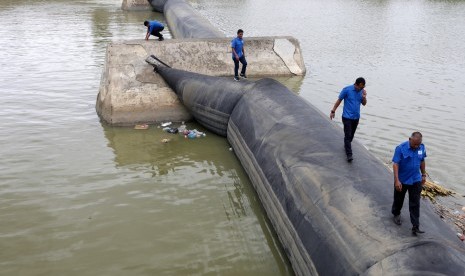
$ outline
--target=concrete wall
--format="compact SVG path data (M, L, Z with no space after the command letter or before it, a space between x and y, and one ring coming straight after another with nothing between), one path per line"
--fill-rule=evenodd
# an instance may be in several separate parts
M135 10L150 10L153 8L147 0L123 0L121 9L122 8L124 10L134 11Z
M224 76L233 77L233 63L231 55L230 42L231 38L223 38L219 39L198 39L166 40L162 42L154 40L138 40L110 43L106 52L106 60L96 104L97 112L102 120L112 125L129 125L137 123L149 123L165 121L188 121L191 116L162 78L153 72L153 68L144 61L146 57L153 54L172 67L198 73L215 76ZM298 41L291 37L263 37L259 38L246 38L245 48L247 60L249 64L247 72L250 77L300 75L305 73L301 51Z

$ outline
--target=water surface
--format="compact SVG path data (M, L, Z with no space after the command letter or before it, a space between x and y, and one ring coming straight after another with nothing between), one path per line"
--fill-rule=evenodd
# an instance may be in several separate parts
M125 12L120 9L121 1L57 1L10 1L0 0L0 97L0 157L0 275L282 275L291 275L292 271L249 181L226 140L210 133L200 140L189 140L180 135L170 135L153 125L146 131L129 128L114 128L100 123L95 111L95 103L104 62L105 47L109 41L127 39L143 39L145 35L144 19L164 20L162 16L151 11ZM188 127L203 130L199 125L189 123ZM169 143L160 143L163 138L172 139Z

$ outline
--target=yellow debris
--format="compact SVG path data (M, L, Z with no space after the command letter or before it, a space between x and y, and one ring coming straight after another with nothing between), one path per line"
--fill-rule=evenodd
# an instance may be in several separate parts
M428 179L424 185L423 184L423 189L421 193L422 196L427 197L432 201L434 202L435 200L434 198L437 196L449 196L454 194L454 192L443 187L429 180Z

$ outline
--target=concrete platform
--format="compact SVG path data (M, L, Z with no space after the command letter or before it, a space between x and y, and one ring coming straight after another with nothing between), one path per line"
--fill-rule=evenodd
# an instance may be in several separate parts
M145 62L145 58L152 54L156 56L172 67L198 73L216 76L224 76L233 77L233 63L231 55L230 42L231 38L213 38L211 39L198 39L166 40L162 42L155 40L139 40L115 42L108 45L106 53L106 61L103 72L96 106L97 112L102 120L112 125L130 125L138 123L152 123L164 121L185 121L190 120L191 116L179 101L174 93L166 84L162 78L153 72L153 68ZM246 38L245 51L248 64L247 74L252 77L303 75L305 70L299 42L291 37L261 37L259 38Z

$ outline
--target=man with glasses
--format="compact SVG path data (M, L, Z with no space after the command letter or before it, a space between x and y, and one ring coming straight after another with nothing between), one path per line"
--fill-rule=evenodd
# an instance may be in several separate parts
M359 122L360 114L360 104L365 106L367 102L367 94L365 90L365 79L361 77L356 79L355 83L344 88L342 90L330 113L330 119L332 120L335 116L335 112L339 105L344 100L343 112L342 116L342 120L344 128L344 144L345 150L347 157L347 162L352 162L353 156L351 145L356 130Z
M394 155L392 160L393 164L394 180L394 200L391 211L394 216L393 220L397 225L401 225L402 223L400 215L406 193L408 190L409 196L409 205L410 219L413 226L412 231L413 236L414 235L425 233L419 229L420 203L421 192L426 180L426 163L425 165L426 152L425 147L422 143L422 134L419 132L413 132L408 141L404 142L396 147Z

